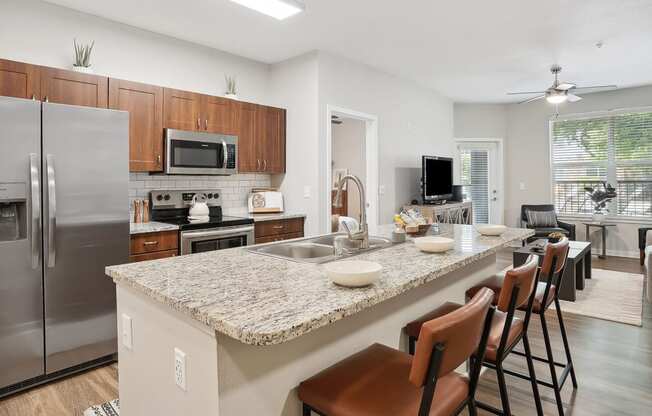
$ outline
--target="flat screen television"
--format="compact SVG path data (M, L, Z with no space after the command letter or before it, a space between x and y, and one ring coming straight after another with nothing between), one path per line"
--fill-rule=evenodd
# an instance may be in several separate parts
M430 156L422 156L422 197L423 203L436 203L443 200L450 200L453 196L453 158Z

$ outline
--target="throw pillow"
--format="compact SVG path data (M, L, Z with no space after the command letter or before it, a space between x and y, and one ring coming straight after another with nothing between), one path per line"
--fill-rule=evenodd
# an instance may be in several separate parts
M526 213L528 220L528 224L533 227L558 227L558 225L555 211L541 211L527 210Z

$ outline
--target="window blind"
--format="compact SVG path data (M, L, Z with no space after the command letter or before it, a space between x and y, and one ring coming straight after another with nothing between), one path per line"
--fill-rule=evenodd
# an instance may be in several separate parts
M460 149L461 171L461 181L465 188L464 192L469 196L473 203L473 216L474 223L489 223L489 184L488 182L489 170L488 152L482 150Z
M615 202L610 207L610 216L636 217L652 215L652 112L620 112L599 117L553 121L551 131L551 155L554 201L559 214L592 214L593 207L584 190L586 186L596 187L602 182L608 182L616 187L618 195Z

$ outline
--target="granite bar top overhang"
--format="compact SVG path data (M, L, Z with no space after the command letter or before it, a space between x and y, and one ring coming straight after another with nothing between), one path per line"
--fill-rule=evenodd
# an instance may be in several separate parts
M471 225L453 225L442 229L442 235L455 238L455 248L444 254L421 253L411 241L356 256L355 259L375 261L383 265L382 278L375 284L366 288L352 289L335 286L325 274L322 265L306 264L255 254L241 248L209 252L138 263L106 267L106 273L119 285L125 285L224 334L250 345L269 345L280 344L351 315L466 266L492 254L513 242L522 240L534 234L530 229L509 228L501 237L480 236ZM382 226L377 234L386 235L391 232L392 226Z

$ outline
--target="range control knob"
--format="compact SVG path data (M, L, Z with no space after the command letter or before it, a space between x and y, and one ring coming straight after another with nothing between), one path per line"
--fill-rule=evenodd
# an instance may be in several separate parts
M164 196L165 201L169 201L171 197L169 196L171 195L167 194Z
M208 193L207 196L208 199L212 199L213 198L213 194L212 193Z
M217 193L215 193L214 196L215 199L218 199L219 198L219 194Z
M158 201L162 201L163 197L160 193L159 195L156 196L156 200Z

